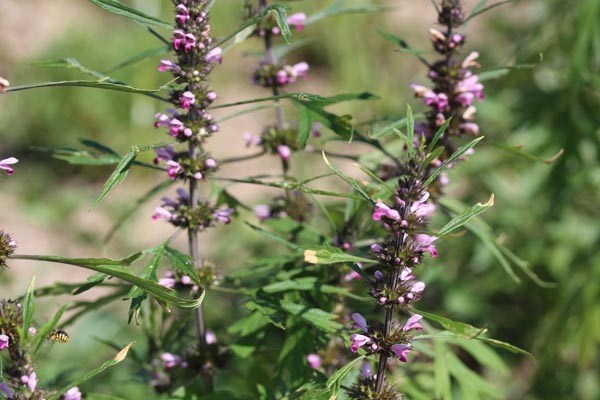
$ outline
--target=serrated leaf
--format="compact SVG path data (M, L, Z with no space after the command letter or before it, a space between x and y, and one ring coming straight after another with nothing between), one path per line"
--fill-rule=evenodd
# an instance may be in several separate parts
M173 24L170 24L159 19L148 15L138 10L114 0L89 0L93 3L107 12L117 15L122 16L140 23L160 26L169 29L173 29Z

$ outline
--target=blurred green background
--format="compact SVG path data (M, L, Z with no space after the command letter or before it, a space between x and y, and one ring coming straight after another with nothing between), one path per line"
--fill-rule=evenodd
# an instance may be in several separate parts
M526 0L504 5L470 22L467 31L467 49L480 51L483 70L506 65L531 64L533 68L516 68L486 83L486 99L478 106L481 129L486 138L472 158L452 171L449 192L466 203L475 203L495 192L497 205L484 216L496 235L544 280L556 284L552 288L541 287L516 268L520 283L514 281L490 252L475 236L469 234L443 244L430 282L422 307L477 326L487 326L493 336L533 352L538 363L502 352L511 367L510 376L494 377L508 399L600 399L600 206L600 1ZM156 245L171 233L165 225L148 220L156 201L140 211L106 248L101 249L102 238L121 209L164 177L137 169L96 211L88 212L111 168L71 166L31 147L77 146L80 138L94 139L124 153L130 144L151 144L164 138L152 128L153 116L163 105L146 97L92 89L56 88L0 95L0 159L13 155L20 159L14 176L0 180L0 226L15 235L22 253L58 254L74 256L123 255L135 249ZM358 122L379 115L402 116L408 102L421 111L407 87L410 82L426 83L424 67L409 55L398 52L376 32L387 31L407 39L417 49L429 49L428 28L435 25L435 13L428 0L391 2L392 12L334 17L308 27L294 38L316 38L287 57L289 61L307 60L311 66L310 78L293 89L325 95L368 90L382 97L380 101L346 105L339 110L353 114ZM108 71L133 54L162 45L141 27L101 10L85 1L4 0L0 30L0 75L15 84L81 78L77 71L35 68L34 61L73 57L92 69ZM126 305L116 305L83 318L74 329L73 342L67 346L54 345L38 373L44 383L64 369L74 371L97 365L112 353L93 339L94 335L125 343L139 334L135 326L125 327ZM260 42L250 40L227 53L223 64L214 71L213 85L223 103L267 94L249 83ZM218 229L203 239L205 253L226 270L238 269L241 255L264 251L265 244L238 221L226 230ZM65 268L19 262L0 277L2 298L22 293L35 273L39 286L56 281L81 281L87 273ZM227 121L211 142L211 150L218 158L247 154L240 137L244 131L259 133L262 125L273 120L270 110ZM85 385L83 389L114 393L132 399L151 393L120 367ZM113 76L140 88L154 88L168 80L155 70L159 56L116 71ZM212 27L216 37L235 29L242 17L242 1L222 0L215 3ZM279 167L276 160L245 163L243 169L223 168L222 177L260 173ZM128 3L148 13L170 19L170 1L139 0ZM219 308L235 305L235 298L209 298L209 322L217 328L225 323ZM241 198L253 205L268 197L262 188L235 186ZM548 160L562 148L565 153L552 164L531 160L504 149L520 145L527 152ZM37 316L44 321L67 298L40 301ZM315 12L327 2L309 0L286 3L293 11ZM295 164L300 172L319 160L318 155L302 155ZM467 9L478 1L465 1ZM224 117L233 109L215 114Z

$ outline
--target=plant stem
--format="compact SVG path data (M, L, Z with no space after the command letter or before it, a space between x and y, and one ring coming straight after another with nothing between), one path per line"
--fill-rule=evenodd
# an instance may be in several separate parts
M196 309L195 317L196 329L200 359L204 361L207 353L206 332L206 324L203 305ZM202 268L202 261L199 254L198 233L197 228L188 228L188 237L189 251L194 261L194 268ZM190 179L189 188L189 206L192 211L197 207L199 198L197 182L195 179ZM213 386L212 371L208 370L205 374L202 374L204 381L205 390L209 393L213 393ZM193 160L198 160L199 150L198 145L193 141L189 141L189 158Z

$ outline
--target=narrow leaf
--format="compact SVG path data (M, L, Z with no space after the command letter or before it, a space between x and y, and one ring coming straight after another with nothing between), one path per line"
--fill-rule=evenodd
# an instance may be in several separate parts
M160 26L169 29L173 29L173 25L156 18L143 13L140 11L114 0L89 0L94 4L108 12L117 15L122 16L140 23Z
M95 209L102 201L108 194L113 187L117 184L123 182L127 175L135 159L140 152L140 148L136 146L132 146L131 150L124 156L117 166L115 170L108 179L105 184L103 189L98 198L94 204L91 210Z
M486 203L478 203L472 207L464 211L450 221L442 228L438 232L438 236L442 237L448 234L458 228L466 224L469 220L478 215L490 208L494 205L494 194L492 194L489 199Z
M484 136L480 136L482 137L477 138L462 146L451 155L447 160L443 162L441 166L434 170L427 180L423 183L425 187L429 186L449 165L473 147L482 140L484 139Z

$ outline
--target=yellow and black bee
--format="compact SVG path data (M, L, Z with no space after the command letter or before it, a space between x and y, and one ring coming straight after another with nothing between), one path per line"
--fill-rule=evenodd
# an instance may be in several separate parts
M69 342L70 338L68 334L64 331L62 330L54 329L47 337L47 339L51 341L65 343Z

